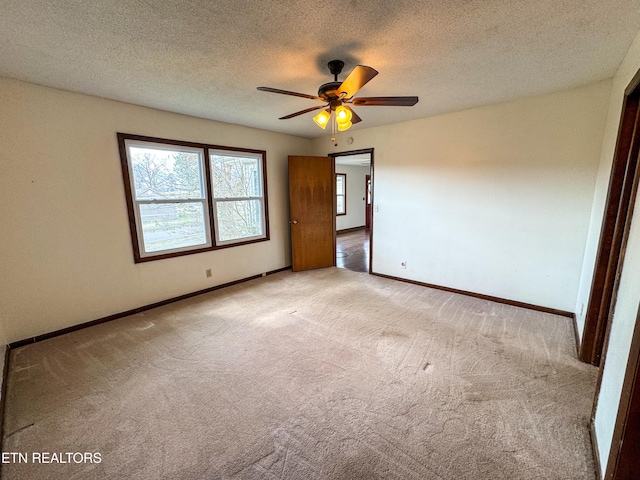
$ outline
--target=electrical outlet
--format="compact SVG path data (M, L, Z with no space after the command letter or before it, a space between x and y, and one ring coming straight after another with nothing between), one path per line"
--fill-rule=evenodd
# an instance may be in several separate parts
M376 213L379 212L379 206L376 204L374 209Z
M210 269L206 269L206 277L208 278L212 277L212 270Z
M582 316L584 311L584 303L581 304L580 316Z
M406 261L402 261L400 265L401 270L402 269L406 269L407 263Z

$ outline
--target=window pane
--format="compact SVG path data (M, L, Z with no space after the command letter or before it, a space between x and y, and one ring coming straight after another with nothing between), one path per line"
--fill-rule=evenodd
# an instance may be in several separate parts
M135 200L203 198L203 184L202 180L200 154L195 152L188 151L157 149L149 147L142 147L130 146L129 150L134 180Z
M237 239L263 235L261 201L257 200L244 200L240 201L222 201L216 202L217 209L218 229L218 233L220 241L227 241Z
M344 193L344 181L345 177L342 175L337 175L336 180L336 184L337 194L339 195L343 195Z
M211 168L213 188L213 194L215 198L246 197L257 197L261 196L261 185L259 159L255 158L246 158L234 156L226 156L211 154Z
M205 230L205 218L203 204L199 202L195 203L147 204L140 204L140 213L142 224L142 231L144 242L144 251L149 252L192 246L205 245L207 241Z
M129 216L132 222L134 257L136 263L162 258L200 252L244 243L248 240L269 240L269 230L266 193L266 152L259 150L245 150L197 143L118 133L123 175L130 183L125 186Z
M337 213L340 214L345 213L344 196L339 196L341 195L337 196Z

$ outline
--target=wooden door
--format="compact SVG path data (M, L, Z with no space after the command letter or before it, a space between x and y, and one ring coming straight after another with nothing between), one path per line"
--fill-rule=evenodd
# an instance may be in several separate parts
M335 176L333 159L328 157L288 156L289 182L290 218L292 255L292 265L293 271L299 271L332 266L335 266Z

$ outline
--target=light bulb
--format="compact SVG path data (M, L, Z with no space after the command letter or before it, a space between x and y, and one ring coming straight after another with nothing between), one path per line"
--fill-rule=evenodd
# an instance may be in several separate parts
M320 112L320 113L313 117L314 122L324 130L329 120L331 115L331 111L329 110L324 110Z
M350 123L351 121L352 115L351 110L343 106L340 106L336 108L336 120L338 124L338 125ZM348 128L347 126L345 129Z

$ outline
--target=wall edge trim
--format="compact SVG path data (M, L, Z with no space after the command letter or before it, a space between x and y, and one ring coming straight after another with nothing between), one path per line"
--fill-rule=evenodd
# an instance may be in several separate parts
M189 293L174 297L150 304L89 321L68 327L10 343L7 346L7 351L27 345L35 343L79 330L118 319L189 298L232 286L252 280L262 278L263 274L255 275ZM282 268L266 272L264 275L271 275L291 269L291 265Z
M596 480L602 480L602 476L600 458L596 432L595 427L594 419L592 418L588 427L594 462L594 468L595 472Z
M354 227L338 230L335 232L338 234L342 233L346 233L353 232L365 229L366 228L363 224L362 226Z
M495 302L518 307L571 318L574 317L574 313L567 311L516 301L469 291L452 288L403 278L374 272L370 274L380 277L426 287L464 295Z
M9 369L10 353L10 349L8 344L4 354L4 364L2 374L2 382L0 388L0 451L3 451L4 427L4 417L6 401L7 385Z
M579 331L576 314L574 312L571 317L572 319L574 334L575 338L576 352L577 357L582 361L583 361L580 357L581 342L580 337ZM589 362L584 362L587 363Z

